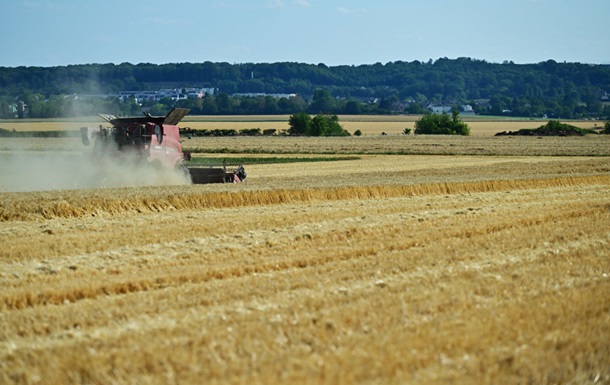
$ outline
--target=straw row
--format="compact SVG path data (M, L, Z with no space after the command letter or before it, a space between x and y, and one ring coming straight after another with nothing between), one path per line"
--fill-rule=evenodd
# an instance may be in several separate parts
M492 180L469 182L432 183L412 185L390 185L289 189L248 191L191 193L188 186L181 186L171 190L170 194L160 196L149 190L150 195L129 189L127 197L122 189L117 198L113 198L114 190L108 190L108 196L99 195L91 197L84 191L62 192L60 198L49 197L47 193L6 194L0 205L0 221L27 221L60 218L72 218L92 216L109 216L130 213L145 213L180 210L196 210L216 208L242 207L256 205L273 205L289 203L357 199L386 198L405 196L446 195L546 188L557 188L596 184L610 185L610 176L598 176L568 177L545 179L504 180Z

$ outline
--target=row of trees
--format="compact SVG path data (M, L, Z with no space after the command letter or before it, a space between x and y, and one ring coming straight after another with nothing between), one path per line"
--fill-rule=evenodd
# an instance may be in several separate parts
M175 101L169 98L158 101L146 101L138 105L133 97L122 101L117 97L79 98L72 96L53 96L46 98L41 94L26 94L23 98L16 102L6 98L0 98L0 119L19 118L49 118L91 116L100 113L114 114L118 116L139 115L145 110L154 115L163 115L174 107L190 108L192 115L250 115L263 114L267 115L280 114L285 115L300 112L338 114L392 114L396 113L417 114L424 114L429 111L426 104L413 101L403 103L394 98L385 98L372 102L368 102L352 99L335 99L328 90L317 90L309 101L300 96L295 96L288 98L276 98L269 96L230 96L221 92L201 98L194 98ZM610 119L610 103L603 105L599 101L572 106L553 103L548 106L540 102L498 97L481 106L475 101L465 102L473 107L476 114L536 117L562 118L567 119L589 117ZM460 109L461 103L450 105L455 109Z
M279 135L306 136L350 136L349 132L343 128L337 115L329 115L319 114L312 117L309 113L301 112L289 116L289 128L287 132L280 132ZM447 113L439 114L434 114L428 113L415 122L415 134L434 135L470 135L470 129L467 124L461 120L457 111L453 111L451 118ZM186 129L182 132L187 135L202 136L228 136L243 135L247 136L270 135L275 135L277 130L271 129L262 131L257 128L238 130L198 130ZM362 133L359 130L353 134L359 137ZM411 129L405 129L404 134L410 134Z
M169 98L165 98L158 101L151 100L138 104L133 97L122 101L117 97L98 97L52 96L47 99L41 94L26 93L18 102L11 102L10 98L0 98L0 118L6 119L13 118L51 118L88 116L104 113L118 115L141 115L143 110L155 115L164 115L174 107L189 108L192 115L254 115L258 114L271 115L279 114L284 115L300 112L307 112L313 114L329 113L334 114L389 114L399 112L404 112L404 108L393 109L385 100L373 102L367 102L351 99L335 99L328 90L316 90L309 101L300 96L294 96L286 98L278 98L270 96L231 96L220 91L213 95L206 95L202 98L192 98L175 101ZM425 112L425 107L420 107L418 111ZM12 103L16 111L9 108Z
M0 67L0 89L4 94L15 95L28 90L50 95L69 94L95 94L128 90L145 90L152 84L216 87L228 94L248 92L280 93L287 92L309 95L322 86L339 97L381 97L395 95L401 99L412 97L418 93L430 97L437 95L442 99L467 99L490 98L499 93L509 97L565 94L587 92L610 91L610 68L606 65L594 65L575 63L558 63L552 60L536 64L493 63L469 58L448 59L442 58L437 60L405 62L401 61L353 66L330 66L288 62L274 63L247 63L235 64L206 62L202 63L154 64L96 64L53 67Z
M263 135L267 136L276 135L309 136L350 136L350 133L342 127L337 116L320 114L313 116L302 112L289 116L289 123L290 128L286 131L283 130L279 132L275 129L268 129L262 130L259 128L252 128L239 130L229 129L202 130L186 128L181 133L192 136L255 136Z
M88 111L88 104L94 104L97 113L101 107L127 113L134 107L128 102L83 100L83 95L98 95L127 90L192 87L214 87L220 92L206 100L181 101L196 112L210 114L219 113L268 114L306 111L316 113L419 113L428 104L471 104L479 114L561 117L565 118L610 116L610 109L601 102L600 97L610 94L610 66L575 63L558 63L552 60L535 64L494 63L468 58L449 59L443 58L434 61L393 62L354 66L332 66L297 63L184 63L159 65L149 64L96 64L53 67L0 67L0 114L8 113L9 107L20 101L30 109L30 114L38 117L61 116ZM232 97L236 93L293 93L300 96L290 100L261 97L250 98ZM66 100L73 94L80 95L77 103ZM315 97L316 92L325 92L332 97ZM172 100L154 103L167 106ZM45 107L35 106L46 103Z
M339 118L335 115L317 115L312 118L308 113L298 113L290 116L288 135L318 136L349 136L350 134L340 125ZM415 122L415 134L424 135L462 135L466 136L470 135L470 129L468 125L461 120L458 112L454 110L450 117L447 113L437 114L428 113ZM411 129L405 129L404 133L408 135ZM362 133L356 132L355 135L358 136Z
M113 114L118 116L125 115L142 115L143 107L132 99L122 101L117 97L78 98L73 95L53 95L47 98L41 94L26 93L21 97L16 100L6 97L0 99L0 119L25 118L55 118L89 116L94 116L100 113ZM167 106L163 105L156 108L156 110L169 111L169 105L174 104L172 100Z

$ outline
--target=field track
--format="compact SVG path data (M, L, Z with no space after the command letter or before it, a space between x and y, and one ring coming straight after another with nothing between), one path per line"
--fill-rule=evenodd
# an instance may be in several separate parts
M610 383L610 158L603 156L514 156L432 156L366 155L347 161L251 166L249 179L242 185L172 186L0 194L0 384L142 384L322 383L327 384L440 384L445 383L500 384Z

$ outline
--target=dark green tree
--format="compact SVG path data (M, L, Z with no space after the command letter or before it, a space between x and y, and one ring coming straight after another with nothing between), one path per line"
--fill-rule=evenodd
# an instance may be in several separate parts
M312 120L311 116L307 113L303 112L299 112L289 117L289 125L290 127L288 131L289 135L307 135L311 128Z
M312 118L309 114L302 112L290 116L289 121L289 128L288 133L292 135L319 136L349 136L350 134L343 128L339 122L339 118L335 115L328 115L318 114Z
M216 103L218 107L218 112L221 114L229 115L233 113L233 106L232 101L228 94L222 92L217 95L216 99Z
M446 135L470 135L470 129L467 124L462 121L459 117L459 113L454 110L451 117L447 113L437 114L430 113L425 115L417 121L415 123L415 134Z
M264 101L264 111L263 109L264 114L278 114L280 110L278 104L278 99L271 96L265 96Z
M339 122L337 115L316 115L312 120L310 131L307 135L314 136L349 136L350 134L343 128Z
M331 94L329 90L321 90L319 89L314 92L313 98L308 110L314 114L320 114L329 113L335 110L335 101Z
M122 110L127 116L133 116L140 115L142 114L142 110L140 105L138 104L133 96L130 96L124 103Z
M218 114L218 107L216 101L216 97L212 95L208 95L206 94L203 99L202 102L201 109L201 113L207 115L214 115Z
M14 118L13 114L10 112L9 103L3 98L0 102L0 119L5 119Z
M385 97L381 99L378 105L379 113L382 114L388 114L392 113L393 109L393 105L399 100L394 96L390 96L392 97Z
M405 112L409 114L425 114L427 111L425 107L419 103L415 102L411 102L413 103L410 103Z
M356 115L361 113L361 103L355 100L349 100L346 104L345 109L345 113L348 114Z
M152 115L157 116L162 116L166 114L170 111L169 110L166 105L165 105L161 103L158 103L153 105L150 109L149 113Z

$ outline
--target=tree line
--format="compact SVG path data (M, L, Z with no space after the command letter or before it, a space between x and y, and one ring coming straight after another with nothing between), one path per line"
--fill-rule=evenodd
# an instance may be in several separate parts
M468 58L449 59L441 58L434 61L390 62L384 64L331 66L289 62L271 63L181 63L157 65L148 63L94 64L51 67L0 67L0 117L6 118L27 108L29 117L59 117L109 113L123 115L140 114L143 108L161 113L176 105L192 109L194 114L291 114L301 112L313 114L356 114L423 113L428 105L446 105L456 108L469 103L478 114L559 118L610 118L610 106L604 101L610 93L610 66L578 63L561 63L550 60L536 64L494 63ZM186 88L190 87L215 88L213 95L176 101L170 99L137 104L134 99L121 100L116 97L100 97L122 91L153 90L163 88ZM276 98L268 95L252 96L234 96L240 93L276 94L287 93L298 95L290 98Z

